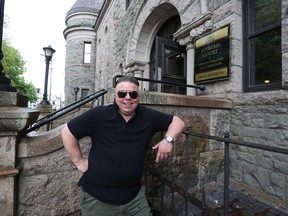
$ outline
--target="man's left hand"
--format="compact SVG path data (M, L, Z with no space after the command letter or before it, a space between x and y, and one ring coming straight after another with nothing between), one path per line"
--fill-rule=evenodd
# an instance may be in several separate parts
M168 142L164 139L163 140L159 142L159 143L152 147L153 150L159 149L158 150L156 157L156 161L158 164L158 162L168 158L168 157L172 155L173 145L172 143Z

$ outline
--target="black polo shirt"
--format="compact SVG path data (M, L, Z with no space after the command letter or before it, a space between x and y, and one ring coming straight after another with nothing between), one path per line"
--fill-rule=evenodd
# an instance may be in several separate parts
M89 153L88 163L89 163L88 169L81 178L78 184L85 191L99 200L106 203L117 205L125 204L131 201L139 192L141 185L141 179L145 157L147 151L152 137L156 132L162 131L166 131L173 119L172 115L159 112L139 105L136 111L136 115L128 122L125 121L119 112L117 104L105 106L96 107L88 111L68 122L68 126L72 134L78 139L87 136L91 137L92 142L92 146Z

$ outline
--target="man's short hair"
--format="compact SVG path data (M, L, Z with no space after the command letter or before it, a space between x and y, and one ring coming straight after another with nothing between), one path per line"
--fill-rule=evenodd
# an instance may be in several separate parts
M139 83L137 79L135 77L129 76L123 76L119 78L118 78L116 82L115 87L120 83L125 81L128 82L132 83L138 86L139 88Z

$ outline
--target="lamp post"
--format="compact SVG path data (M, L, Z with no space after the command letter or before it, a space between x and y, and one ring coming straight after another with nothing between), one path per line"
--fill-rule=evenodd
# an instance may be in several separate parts
M77 96L79 91L79 87L74 87L75 97L75 101L77 101Z
M56 51L49 45L50 46L46 47L43 48L45 57L46 65L45 77L44 90L43 99L40 103L40 105L50 105L49 101L47 99L47 91L48 79L49 69L49 65L53 55Z

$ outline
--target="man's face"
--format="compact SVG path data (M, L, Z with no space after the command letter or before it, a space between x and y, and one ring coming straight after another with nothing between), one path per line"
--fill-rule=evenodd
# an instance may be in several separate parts
M139 103L139 99L138 88L136 84L126 81L122 81L124 82L120 82L116 87L116 92L114 95L115 100L117 105L118 105L120 113L127 116L132 115L133 115L135 110L137 107ZM131 96L134 97L137 95L137 97L135 98L131 98ZM119 95L116 93L120 92Z

